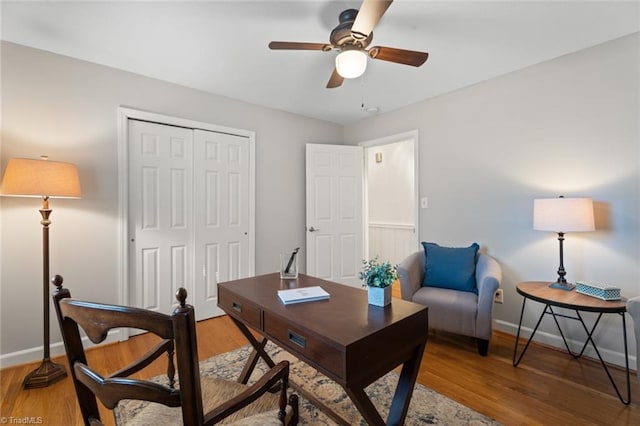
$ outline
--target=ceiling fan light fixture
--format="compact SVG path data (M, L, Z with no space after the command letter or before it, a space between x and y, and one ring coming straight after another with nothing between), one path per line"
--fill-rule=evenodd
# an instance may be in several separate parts
M338 74L344 78L356 78L360 76L365 72L367 65L367 56L362 50L344 50L336 56L335 64Z

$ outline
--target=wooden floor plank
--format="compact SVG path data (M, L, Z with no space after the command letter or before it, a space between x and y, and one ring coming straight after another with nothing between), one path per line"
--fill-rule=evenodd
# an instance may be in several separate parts
M515 338L504 333L494 332L487 357L478 356L474 339L438 332L432 332L426 347L417 382L505 424L527 424L640 425L640 390L634 375L632 386L632 404L627 407L620 403L599 363L589 359L574 360L562 351L536 344L532 345L518 368L512 366L512 354ZM0 369L0 383L1 395L0 417L19 419L27 417L41 418L44 425L72 425L81 423L73 386L69 377L46 388L23 390L21 386L24 376L39 363ZM228 317L220 317L197 323L199 359L203 360L216 354L226 352L247 343ZM99 372L122 362L127 362L146 352L154 340L147 335L140 335L123 342L103 346L88 351L88 359ZM165 373L165 363L155 362L139 373L139 377L149 377ZM623 386L624 373L618 368L613 368L613 376ZM113 425L113 417L107 409L101 409L106 424ZM53 360L67 367L66 360L60 357Z

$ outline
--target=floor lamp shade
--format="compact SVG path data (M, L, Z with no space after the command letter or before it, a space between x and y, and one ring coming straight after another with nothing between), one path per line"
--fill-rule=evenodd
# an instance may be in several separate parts
M43 264L43 358L42 363L25 377L23 384L24 388L32 388L45 387L65 377L66 373L64 367L50 361L49 294L49 226L51 222L49 218L52 211L49 207L49 198L78 198L81 194L80 185L76 166L69 163L49 161L46 156L39 159L10 159L4 173L0 195L7 196L42 197L42 208L40 209L42 230Z
M564 234L567 232L586 232L595 230L593 203L592 198L567 198L560 196L559 198L543 199L534 199L533 228L537 230L556 232L558 234L560 262L558 272L558 278L556 282L551 283L550 287L563 290L572 290L574 286L566 281L565 277L566 273L563 263L563 248Z
M80 183L76 166L70 163L51 161L44 159L28 159L17 158L9 160L4 175L2 183L2 195L9 196L25 196L78 198L81 194Z

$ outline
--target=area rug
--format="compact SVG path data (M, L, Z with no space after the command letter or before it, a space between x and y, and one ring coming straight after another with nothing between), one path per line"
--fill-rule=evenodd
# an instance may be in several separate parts
M341 386L332 381L314 369L278 347L269 343L265 349L275 362L285 359L290 360L290 382L299 388L300 406L300 424L313 426L320 425L334 425L338 424L320 410L320 405L324 405L351 425L367 425ZM424 386L416 383L405 422L406 425L434 424L447 425L498 425L495 421ZM200 363L201 375L236 380L242 370L252 349L248 345L236 350L218 355ZM398 379L398 373L392 371L364 389L384 419L386 418ZM118 412L118 419L126 424L127 414L138 411L144 402L130 401ZM261 359L257 365L250 382L265 372L267 367ZM166 377L161 376L153 379L160 382L166 381ZM303 395L313 395L314 404Z

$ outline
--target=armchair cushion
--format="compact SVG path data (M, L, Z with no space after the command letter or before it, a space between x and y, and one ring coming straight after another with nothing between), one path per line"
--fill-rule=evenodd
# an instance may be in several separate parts
M478 293L476 283L476 258L479 247L477 243L474 243L468 247L461 248L447 247L442 247L435 243L423 242L426 260L425 267L425 274L423 284L424 287L436 287L468 292Z

